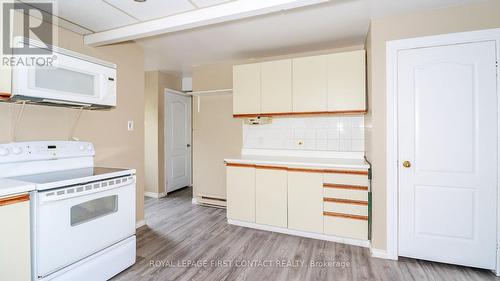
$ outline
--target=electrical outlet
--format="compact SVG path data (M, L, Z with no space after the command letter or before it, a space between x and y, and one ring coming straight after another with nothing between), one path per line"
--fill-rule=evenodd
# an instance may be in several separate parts
M128 131L133 131L134 129L134 122L132 121L128 121L127 125Z

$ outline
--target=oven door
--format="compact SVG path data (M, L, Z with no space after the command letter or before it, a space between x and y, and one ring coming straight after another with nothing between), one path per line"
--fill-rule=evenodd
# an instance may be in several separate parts
M108 187L109 180L84 186L59 189L40 192L37 197L36 211L37 215L35 248L36 252L37 276L45 276L131 236L135 234L135 178L129 177L127 183L117 184L112 189ZM103 186L106 181L106 189L94 189L94 186Z

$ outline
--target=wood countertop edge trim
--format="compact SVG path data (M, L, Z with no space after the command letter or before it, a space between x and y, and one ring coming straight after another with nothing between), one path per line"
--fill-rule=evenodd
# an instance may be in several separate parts
M225 163L226 166L235 167L244 167L255 168L256 166L255 164L251 164L237 163Z
M332 212L328 212L324 211L323 214L325 216L339 217L344 218L352 219L363 220L368 220L368 216L353 215L349 214L337 213Z
M5 206L22 202L29 201L30 199L30 195L28 194L22 194L20 195L8 196L1 198L0 199L0 206Z
M290 167L279 165L266 165L254 164L238 163L230 162L225 164L226 166L241 167L245 167L261 169L285 170L293 172L297 172L320 173L336 173L345 174L364 175L368 175L368 171L362 170L346 170L326 169L304 168L298 168Z
M267 117L285 116L316 115L346 115L367 114L367 110L344 110L342 111L327 111L305 112L281 112L259 113L237 114L233 114L233 118L244 118Z

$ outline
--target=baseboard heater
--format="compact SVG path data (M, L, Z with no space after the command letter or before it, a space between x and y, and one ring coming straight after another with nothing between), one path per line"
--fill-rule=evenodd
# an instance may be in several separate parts
M210 200L220 201L225 202L228 200L224 199L211 197L201 196L201 199Z
M197 203L201 205L204 205L209 207L226 208L226 199L212 197L206 196L198 196L197 199L198 197Z

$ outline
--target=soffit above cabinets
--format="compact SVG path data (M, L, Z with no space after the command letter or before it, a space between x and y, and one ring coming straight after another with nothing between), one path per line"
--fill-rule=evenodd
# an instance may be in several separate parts
M237 0L148 0L144 2L137 2L133 0L54 0L56 13L54 14L65 24L59 24L60 26L81 34L87 34L115 29L121 27L156 19L184 13L231 2ZM32 6L37 5L31 0L21 0L19 1Z

